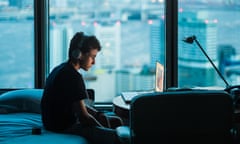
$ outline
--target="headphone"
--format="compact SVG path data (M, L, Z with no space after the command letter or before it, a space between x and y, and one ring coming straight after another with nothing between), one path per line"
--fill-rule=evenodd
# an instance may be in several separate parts
M80 59L81 55L81 53L80 49L76 49L71 52L71 57L75 60L76 60Z
M83 46L83 44L86 38L82 32L82 34L81 39L79 43L78 43L76 48L71 52L71 57L72 57L74 61L78 61L81 62L81 52L82 54L81 50Z

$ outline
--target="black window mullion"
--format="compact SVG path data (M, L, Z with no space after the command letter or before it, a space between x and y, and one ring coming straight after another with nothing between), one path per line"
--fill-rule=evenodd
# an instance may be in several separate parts
M48 0L35 0L34 3L34 33L35 39L34 37L35 43L35 53L34 51L35 59L35 88L43 88L47 70L48 69L46 66L46 65L48 61L47 53L48 43Z
M165 76L166 82L166 88L173 87L177 87L178 83L178 58L177 60L178 54L177 48L178 46L178 1L176 0L167 0L165 5L166 19L165 29L166 45L166 58L166 78Z

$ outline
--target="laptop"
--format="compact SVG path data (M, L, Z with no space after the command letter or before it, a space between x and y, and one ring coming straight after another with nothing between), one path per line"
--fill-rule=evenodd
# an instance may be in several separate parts
M121 96L125 103L127 104L131 103L131 100L135 97L142 94L150 93L159 92L163 92L164 86L164 66L160 63L158 61L156 62L155 79L155 86L154 90L150 91L149 90L143 91L133 91L121 92Z

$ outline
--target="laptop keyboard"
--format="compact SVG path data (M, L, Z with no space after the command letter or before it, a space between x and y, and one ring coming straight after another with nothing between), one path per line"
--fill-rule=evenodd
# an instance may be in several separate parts
M141 94L149 93L151 91L141 91L139 92L122 92L121 95L125 103L130 103L133 98Z

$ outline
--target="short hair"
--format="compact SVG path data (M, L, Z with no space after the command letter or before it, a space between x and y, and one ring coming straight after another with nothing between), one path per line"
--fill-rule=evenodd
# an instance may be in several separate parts
M97 49L99 51L101 50L101 46L99 41L96 37L96 36L93 35L89 36L86 35L82 32L77 32L73 37L70 42L69 53L68 51L69 60L74 62L74 59L77 59L73 57L73 53L78 50L79 51L83 54L90 52L93 49Z

